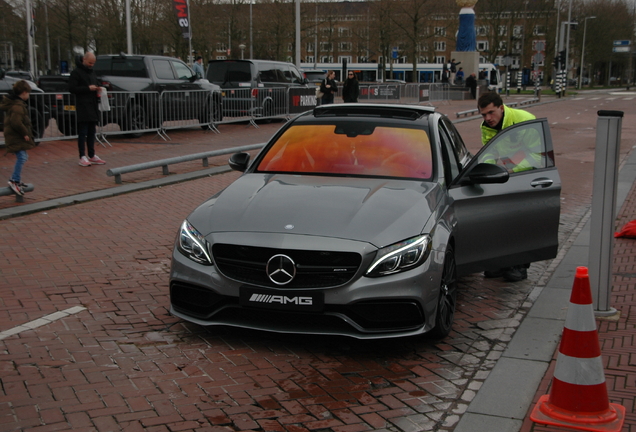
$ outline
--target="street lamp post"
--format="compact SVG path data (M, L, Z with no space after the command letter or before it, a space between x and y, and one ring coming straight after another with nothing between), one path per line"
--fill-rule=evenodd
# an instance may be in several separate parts
M589 17L585 17L584 22L584 29L582 45L581 56L580 69L579 84L578 89L580 90L582 86L583 75L584 67L584 56L585 50L586 32L587 20L590 19L594 19L597 17L595 16L591 16ZM588 76L590 73L590 71L588 71Z
M242 43L240 45L239 43L239 48L241 52L241 60L245 59L244 58L244 51L246 47L246 45Z

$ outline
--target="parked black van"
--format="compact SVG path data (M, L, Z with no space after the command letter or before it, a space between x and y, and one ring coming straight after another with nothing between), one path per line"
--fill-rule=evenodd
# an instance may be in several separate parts
M252 116L263 117L269 117L284 114L287 97L287 89L291 87L308 87L308 82L303 73L292 63L263 60L213 60L208 63L206 77L211 83L221 86L223 94L223 115L230 117Z

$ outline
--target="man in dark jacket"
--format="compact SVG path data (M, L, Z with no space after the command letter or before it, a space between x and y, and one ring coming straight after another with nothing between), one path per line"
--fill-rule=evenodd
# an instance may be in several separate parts
M359 84L354 72L349 70L347 79L344 82L342 93L343 100L345 103L358 102L359 90Z
M325 79L321 82L320 90L323 94L321 101L321 105L330 104L334 103L334 95L338 93L337 84L335 80L335 73L333 70L329 70Z
M68 84L70 92L76 96L76 111L78 130L78 135L79 165L86 167L93 165L91 164L102 165L106 163L95 154L94 148L96 129L100 114L98 108L98 96L100 92L97 78L93 70L96 58L92 52L88 52L82 58L81 63L77 61L77 66L71 73ZM87 150L88 158L86 155L85 150Z
M470 89L471 95L473 99L477 99L476 98L477 80L475 74L476 73L471 73L469 77L466 80L466 86Z

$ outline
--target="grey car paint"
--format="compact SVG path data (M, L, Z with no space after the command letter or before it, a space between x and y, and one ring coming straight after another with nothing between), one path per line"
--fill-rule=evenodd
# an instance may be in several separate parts
M556 253L561 184L555 165L547 120L536 120L533 124L543 130L544 151L548 162L544 168L508 175L506 171L494 165L478 163L482 154L517 127L507 129L497 136L474 157L454 154L450 163L441 148L434 151L438 169L434 181L305 175L253 173L258 157L250 164L245 174L229 187L201 205L187 219L212 244L229 244L289 250L342 251L358 253L363 259L352 279L345 284L321 289L325 305L331 306L318 315L336 317L350 328L314 327L310 321L279 321L277 311L256 323L230 300L206 315L188 313L171 304L171 313L189 321L203 325L224 325L280 332L347 335L358 338L379 338L414 335L428 332L435 324L440 286L446 253L453 244L458 268L464 273L512 264L520 264L554 257ZM352 306L370 300L386 303L412 300L420 305L425 320L421 325L377 331L362 327L339 308ZM378 249L420 234L429 232L433 240L431 254L423 264L415 269L382 277L364 277L365 273L375 258ZM221 275L216 266L196 263L174 248L170 283L204 288L226 299L236 298L246 284ZM485 166L504 176L491 176L480 182L470 181L471 176ZM295 295L304 288L290 290L263 288L262 292ZM439 135L435 124L429 124L429 130Z

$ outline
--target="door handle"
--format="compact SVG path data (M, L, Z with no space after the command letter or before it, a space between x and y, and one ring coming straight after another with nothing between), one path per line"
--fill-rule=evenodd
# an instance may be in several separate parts
M553 180L548 178L539 178L537 179L536 179L531 182L531 186L536 188L537 187L545 188L550 186L553 184Z

